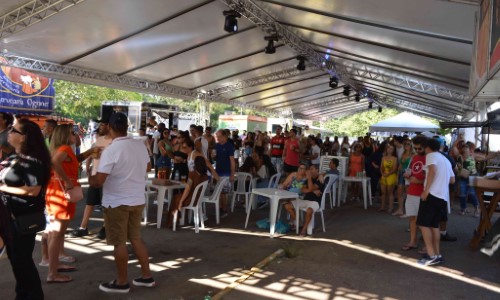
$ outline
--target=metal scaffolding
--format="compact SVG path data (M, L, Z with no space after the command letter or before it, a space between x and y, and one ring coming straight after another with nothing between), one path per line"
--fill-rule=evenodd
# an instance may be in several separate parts
M33 0L0 17L0 38L5 38L11 35L48 18L64 10L82 2L86 0Z

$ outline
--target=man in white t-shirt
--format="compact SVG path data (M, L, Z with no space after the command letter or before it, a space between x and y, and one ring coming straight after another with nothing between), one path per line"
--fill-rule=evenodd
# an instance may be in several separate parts
M314 165L318 168L319 168L320 162L320 155L321 150L317 143L317 139L313 136L309 136L307 140L311 147L309 151L308 159L310 163L310 165Z
M446 215L448 210L449 194L448 184L455 182L455 176L452 169L451 164L445 156L439 153L440 145L439 141L433 139L429 139L425 148L426 156L426 160L425 169L426 175L417 218L417 224L420 228L422 233L427 252L427 256L417 262L420 264L426 266L439 264L443 262L443 258L440 252L440 241L441 237L439 228L439 224L442 218Z
M127 276L128 254L126 243L130 241L141 268L141 276L133 280L134 286L152 287L156 285L150 270L148 251L141 237L141 217L145 205L144 192L147 172L151 169L149 156L146 147L142 141L127 136L128 122L126 115L122 113L114 113L109 119L109 127L113 142L101 153L101 160L97 170L97 174L89 177L89 184L94 187L103 187L103 198L102 202L104 209L105 222L107 230L106 239L108 244L114 246L114 256L118 275L116 280L100 284L99 290L110 293L128 293L130 289Z

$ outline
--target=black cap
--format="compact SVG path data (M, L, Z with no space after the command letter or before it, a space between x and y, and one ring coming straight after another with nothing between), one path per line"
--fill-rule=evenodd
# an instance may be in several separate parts
M123 113L119 112L115 112L117 113L114 113L110 116L108 124L116 126L120 127L123 126L128 127L128 120L127 116Z

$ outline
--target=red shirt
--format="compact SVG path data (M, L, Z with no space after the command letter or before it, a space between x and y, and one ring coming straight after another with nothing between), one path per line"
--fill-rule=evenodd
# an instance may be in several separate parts
M274 157L280 157L282 156L285 144L285 140L284 136L279 136L275 135L271 140L271 155Z
M296 149L300 149L298 139L288 139L286 144L285 146L287 150L286 151L286 155L284 161L287 165L294 166L299 166L299 152L296 152ZM290 150L291 146L293 146L294 150Z
M415 177L420 180L425 180L425 175L424 168L426 161L426 157L424 156L418 155L414 155L410 163L411 175L413 177ZM419 184L414 183L410 183L410 184L407 190L407 194L415 196L420 196L422 193L424 189L424 184L423 182Z

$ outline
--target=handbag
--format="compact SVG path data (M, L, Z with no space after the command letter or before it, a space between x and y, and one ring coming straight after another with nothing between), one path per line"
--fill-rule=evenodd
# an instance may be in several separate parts
M83 193L81 186L74 186L73 188L65 190L60 179L58 179L60 185L62 190L64 191L64 196L68 202L70 202L74 203L78 202L84 198Z
M35 234L40 231L44 230L46 226L46 220L44 212L33 212L31 213L23 214L16 217L11 212L11 216L14 222L14 226L18 233L24 235Z

